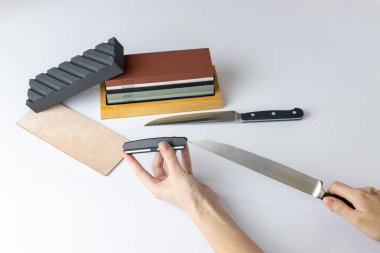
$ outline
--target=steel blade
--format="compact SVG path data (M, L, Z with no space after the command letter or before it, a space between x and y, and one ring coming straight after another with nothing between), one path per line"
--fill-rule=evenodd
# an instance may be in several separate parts
M144 125L146 126L159 125L169 124L192 123L218 122L221 122L234 121L240 118L240 114L239 114L234 111L223 111L221 112L211 112L203 113L189 114L167 117L162 118L155 120L154 120L146 124Z
M216 154L236 163L248 168L268 177L311 195L314 197L322 198L324 192L322 188L322 181L318 180L282 164L279 163L239 148L226 144L208 140L193 140L188 142L201 148Z

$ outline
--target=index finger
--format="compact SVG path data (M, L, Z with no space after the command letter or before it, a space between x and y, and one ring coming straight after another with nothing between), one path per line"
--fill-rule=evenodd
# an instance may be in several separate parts
M330 186L328 190L328 192L339 195L340 196L346 199L355 205L354 203L356 202L356 189L343 183L339 182L333 182Z
M187 173L192 174L192 170L190 154L188 145L186 144L184 148L184 149L181 150L181 155L184 169Z

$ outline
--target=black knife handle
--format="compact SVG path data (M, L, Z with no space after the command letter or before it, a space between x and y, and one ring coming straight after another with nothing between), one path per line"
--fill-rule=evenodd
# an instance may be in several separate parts
M158 146L160 142L165 141L166 141L171 145L173 149L179 150L184 148L187 142L187 138L185 137L161 137L157 138L153 138L143 139L127 142L123 144L123 149L125 153L130 154L144 153L151 152L155 152L159 151L159 150Z
M353 209L355 209L355 208L351 202L350 202L346 199L338 195L326 192L325 192L323 196L322 195L322 199L326 197L333 197L338 199L342 201L348 206Z
M241 114L241 118L245 124L246 121L247 122L268 121L276 121L295 120L299 120L303 118L304 114L303 110L299 108L295 108L291 110L274 110L262 111L243 113Z

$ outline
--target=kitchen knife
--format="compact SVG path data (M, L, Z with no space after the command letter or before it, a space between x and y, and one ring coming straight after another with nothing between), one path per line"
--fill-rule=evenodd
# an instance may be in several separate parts
M126 142L123 145L123 149L125 153L129 154L133 154L151 152L155 152L159 151L158 144L163 141L167 141L172 147L174 149L179 150L184 148L187 142L187 138L183 137L161 137L159 138L151 138L138 140L134 141Z
M211 112L191 114L187 114L162 118L149 122L144 126L161 125L168 124L191 123L221 122L236 121L244 123L251 122L276 121L298 120L302 119L304 115L303 110L299 108L295 108L291 110L276 110L260 111L244 113L238 113L234 111L229 111Z
M324 197L334 197L341 200L355 210L354 206L349 201L338 195L326 192L323 189L322 181L311 177L284 165L271 160L249 152L227 144L206 140L193 140L188 142L201 148L223 157L227 159L271 178L313 196L322 200Z
M227 144L206 140L193 140L188 142L190 143L234 162L271 178L320 199L327 197L335 197L345 202L349 206L354 209L354 206L348 201L340 196L323 191L323 182L284 165L271 160L249 152ZM159 138L153 138L137 140L124 143L123 148L125 153L129 154L133 154L159 151L158 144L162 141L166 141L176 150L184 148L187 142L187 138L183 137L161 137Z

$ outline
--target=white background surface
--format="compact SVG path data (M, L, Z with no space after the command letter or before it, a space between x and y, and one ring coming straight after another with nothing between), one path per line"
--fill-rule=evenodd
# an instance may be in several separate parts
M25 104L28 79L114 36L123 44L126 53L134 53L205 47L209 47L219 75L226 109L244 112L253 110L303 108L306 113L303 121L248 124L220 124L144 127L143 124L161 116L149 116L101 121L99 107L99 86L95 87L71 98L65 102L67 106L131 139L164 136L185 136L191 139L206 138L232 144L288 165L324 181L326 187L336 179L358 187L369 186L380 187L379 128L380 88L380 2L376 0L349 1L333 0L313 1L309 0L231 1L76 1L10 1L0 0L0 81L2 88L0 95L1 128L0 139L1 168L0 185L0 252L212 252L211 248L184 212L170 205L154 199L123 161L110 176L104 177L16 126L14 122L28 110ZM196 176L218 192L230 213L249 235L267 252L379 252L380 244L372 241L343 220L327 210L320 201L195 147L190 147ZM145 165L149 166L152 154L138 156Z

